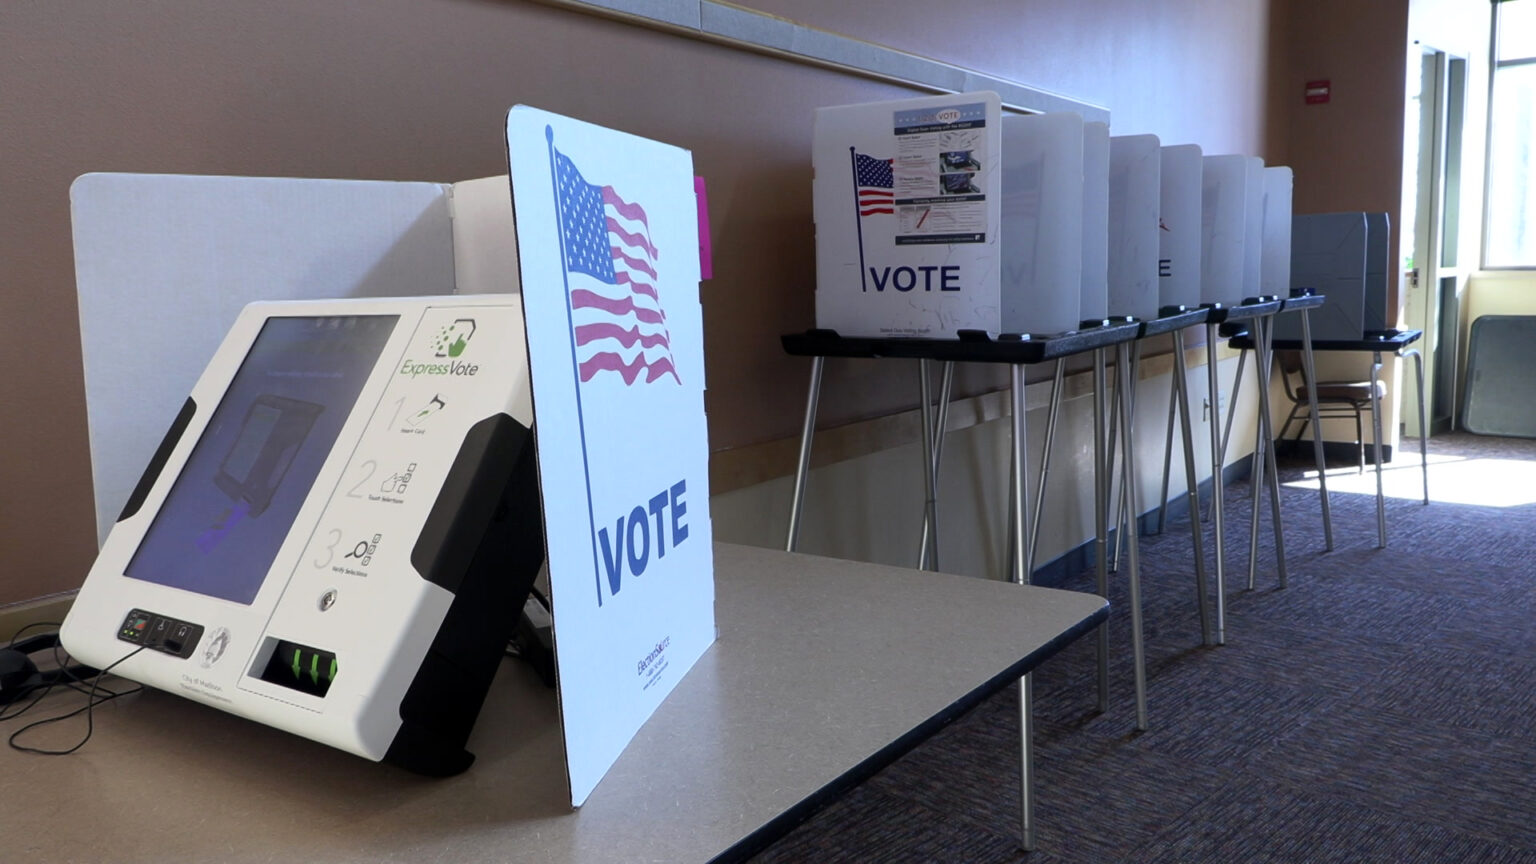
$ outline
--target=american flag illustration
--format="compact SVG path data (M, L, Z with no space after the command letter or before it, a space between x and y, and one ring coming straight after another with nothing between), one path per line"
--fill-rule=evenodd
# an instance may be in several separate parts
M586 382L605 370L621 375L626 385L633 385L643 375L647 384L669 374L681 384L673 360L665 315L657 289L657 250L652 242L644 207L624 199L610 186L588 183L570 158L555 149L556 188L565 261L580 382Z
M893 214L894 189L891 159L880 160L861 153L855 153L854 158L859 213L861 217L879 213Z

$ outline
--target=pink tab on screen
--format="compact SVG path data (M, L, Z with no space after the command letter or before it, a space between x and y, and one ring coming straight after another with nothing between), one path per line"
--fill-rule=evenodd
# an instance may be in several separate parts
M712 249L708 215L707 195L704 177L695 176L694 180L698 215L698 229L701 279L712 279Z

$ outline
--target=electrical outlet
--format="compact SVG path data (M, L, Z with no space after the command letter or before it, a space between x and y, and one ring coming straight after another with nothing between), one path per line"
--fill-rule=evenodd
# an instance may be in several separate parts
M1201 418L1202 422L1207 422L1210 417L1211 403L1208 395L1202 397L1202 414ZM1225 416L1227 410L1228 396L1227 392L1218 392L1218 401L1220 416Z

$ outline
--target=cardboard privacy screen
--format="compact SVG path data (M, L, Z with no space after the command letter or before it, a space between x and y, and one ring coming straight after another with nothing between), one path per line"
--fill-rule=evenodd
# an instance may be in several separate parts
M562 723L573 805L581 805L648 717L715 639L714 598L699 278L698 212L691 155L685 150L519 105L508 114L507 138L546 530Z
M1002 284L1002 329L1011 332L1057 333L1074 329L1079 325L1083 275L1084 247L1083 237L1085 196L1083 190L1085 130L1082 118L1074 113L1061 112L1038 115L1010 115L1003 117L1002 210L1005 238L1001 248Z
M833 329L846 336L908 336L955 337L962 327L996 331L1007 326L999 298L998 248L1000 241L1000 101L996 93L979 92L817 109L813 145L813 196L817 238L816 326Z
M1161 146L1160 206L1159 223L1158 301L1161 307L1173 306L1196 307L1201 301L1202 196L1203 156L1199 145Z

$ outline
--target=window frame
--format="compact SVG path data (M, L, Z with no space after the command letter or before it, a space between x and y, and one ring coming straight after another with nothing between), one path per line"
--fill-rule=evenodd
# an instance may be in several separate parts
M1489 227L1492 223L1491 192L1494 185L1492 158L1494 144L1493 125L1494 120L1493 103L1494 93L1500 70L1536 65L1536 54L1509 59L1500 59L1499 33L1501 13L1504 6L1513 2L1523 2L1536 6L1536 0L1492 0L1492 8L1489 48L1488 109L1486 113L1484 166L1483 177L1483 214L1479 261L1480 269L1485 271L1508 272L1536 271L1536 257L1525 263L1503 264L1490 264L1489 259Z

